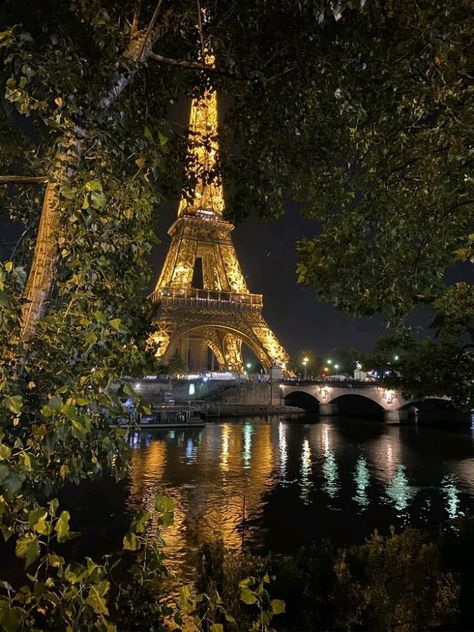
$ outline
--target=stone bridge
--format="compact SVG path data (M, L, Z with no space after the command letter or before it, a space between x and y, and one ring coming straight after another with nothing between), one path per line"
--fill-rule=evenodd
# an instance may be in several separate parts
M444 420L449 421L458 420L460 413L454 409L452 404L448 397L431 397L416 401L404 399L401 392L376 384L368 383L324 381L316 383L283 383L279 385L281 399L288 405L299 406L309 411L318 410L321 415L354 415L367 416L374 415L383 416L384 421L388 423L399 423L405 421L417 422L419 414L433 421Z

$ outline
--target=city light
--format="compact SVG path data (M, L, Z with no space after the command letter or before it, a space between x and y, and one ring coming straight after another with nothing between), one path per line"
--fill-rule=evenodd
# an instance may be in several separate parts
M302 362L304 369L304 378L306 381L307 377L307 365L309 360L308 357L304 357Z
M332 359L329 359L326 361L328 365L332 365L333 362Z
M334 367L335 370L338 370L339 368L339 364L335 364Z

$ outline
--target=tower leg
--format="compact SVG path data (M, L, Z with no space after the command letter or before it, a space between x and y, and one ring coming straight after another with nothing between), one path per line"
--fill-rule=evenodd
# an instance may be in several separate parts
M243 373L244 369L242 351L242 340L233 334L228 333L224 335L223 341L224 355L227 367L229 369L236 372Z

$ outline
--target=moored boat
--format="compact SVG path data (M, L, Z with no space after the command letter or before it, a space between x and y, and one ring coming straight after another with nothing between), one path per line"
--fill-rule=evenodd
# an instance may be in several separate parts
M138 415L132 413L129 417L119 419L117 426L125 427L134 427L138 426L142 428L152 429L153 428L178 428L201 427L205 425L204 421L197 410L189 407L181 406L162 405L160 406L153 406L150 413Z

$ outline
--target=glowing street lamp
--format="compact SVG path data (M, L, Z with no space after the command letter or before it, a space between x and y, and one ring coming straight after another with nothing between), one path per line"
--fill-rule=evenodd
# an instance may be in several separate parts
M246 365L247 370L250 371L251 367L252 369L252 365L249 361Z
M339 368L339 364L335 364L334 367L335 370L337 371Z
M304 378L306 381L307 377L307 365L309 360L308 357L304 357L302 361L302 362L304 369Z
M394 355L393 359L395 362L399 360L399 355Z
M329 359L326 361L328 365L332 365L333 362L332 359Z

